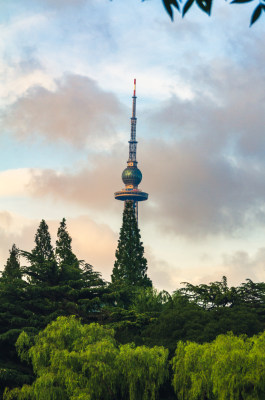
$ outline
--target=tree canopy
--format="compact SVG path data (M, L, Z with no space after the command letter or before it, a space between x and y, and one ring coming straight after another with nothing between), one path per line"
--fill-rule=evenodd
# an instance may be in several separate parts
M178 343L175 355L172 361L173 377L173 386L179 400L196 400L200 399L225 400L240 400L244 399L253 400L261 400L265 398L265 353L264 349L265 331L261 334L248 339L246 336L237 337L230 333L226 335L220 335L211 343L200 344L189 342L185 343L181 341Z
M51 323L36 337L34 345L28 350L30 341L26 333L22 333L17 342L18 351L21 357L31 360L37 378L32 385L24 385L21 389L5 390L4 400L18 399L47 400L80 400L84 399L111 400L119 399L140 400L155 400L159 388L167 376L167 362L168 350L158 347L151 348L143 347L136 347L132 344L119 346L114 338L114 332L111 328L97 324L82 325L76 318L59 317L56 321Z
M38 400L52 398L77 400L119 398L172 400L176 395L180 399L227 400L235 399L263 400L264 340L265 322L265 282L256 283L248 279L237 287L229 287L226 278L207 284L194 285L186 282L172 294L154 289L146 274L147 266L142 243L132 207L128 204L125 210L112 282L104 282L90 264L79 260L72 250L72 240L67 230L66 221L62 220L58 229L56 243L53 248L47 223L42 220L35 236L35 246L31 252L20 250L13 244L0 281L0 398L6 386L11 389L5 393L6 400ZM172 368L168 368L166 360L168 352L173 359ZM254 361L257 365L252 376L250 367ZM227 375L233 379L233 384L228 384ZM223 363L222 369L218 367L216 359ZM17 355L15 346L16 340L20 359Z

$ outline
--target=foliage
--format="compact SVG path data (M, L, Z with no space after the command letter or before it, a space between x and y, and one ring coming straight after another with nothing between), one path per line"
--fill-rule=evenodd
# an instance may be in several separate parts
M184 17L191 7L195 4L199 7L199 9L205 13L210 16L213 4L213 0L187 0L183 5L181 0L162 0L164 6L166 11L173 22L174 16L174 10L176 10ZM259 0L253 12L250 21L250 26L253 25L265 10L265 0ZM234 0L229 4L243 4L255 1L257 3L257 0Z
M67 265L71 265L79 263L78 262L77 257L73 254L71 245L72 239L69 234L66 228L66 222L65 218L63 218L58 229L57 235L56 248L55 253L59 264Z
M32 372L30 368L18 360L15 349L15 343L19 335L23 331L27 332L29 336L34 336L49 323L54 320L60 315L69 315L76 314L88 322L95 321L99 318L99 311L102 305L101 298L105 290L105 284L98 273L93 270L92 266L84 262L78 262L68 265L69 260L77 259L71 252L71 239L66 230L65 219L58 229L59 235L58 241L60 260L55 258L57 247L53 250L48 227L45 221L41 221L35 237L35 248L30 252L20 251L19 253L27 259L27 265L20 268L18 264L17 248L12 248L16 257L11 258L12 250L6 265L10 265L10 259L14 267L8 269L7 273L0 279L0 366L10 364L9 372L0 375L0 398L1 392L7 383L6 378L12 375L12 380L7 382L9 386L21 384L21 376L25 376L24 383L32 381Z
M5 400L26 398L23 392L27 391L28 398L35 400L53 400L102 399L106 400L119 398L134 400L141 399L145 400L149 399L155 400L157 392L167 375L167 350L157 347L150 349L143 347L136 348L132 345L118 346L114 338L114 333L112 329L98 324L83 325L73 317L61 317L47 326L36 338L35 344L29 349L29 356L32 362L34 371L37 377L34 383L30 386L24 386L21 390L15 389L10 391L6 390L4 396ZM24 334L18 343L19 352L24 352L25 344L28 345L28 337Z
M256 283L248 279L238 287L229 287L226 278L208 284L194 285L187 283L171 295L164 291L160 292L153 288L146 274L146 260L143 255L143 248L134 215L127 204L125 218L117 251L118 255L114 269L112 283L108 284L101 279L100 274L94 271L91 265L77 259L71 248L72 240L67 230L65 218L60 222L55 249L52 245L48 227L44 219L40 224L35 237L35 248L30 252L19 250L13 245L0 281L0 398L5 386L12 388L6 392L7 399L36 399L35 390L43 391L43 399L50 389L55 387L54 396L68 399L70 387L62 377L49 369L52 364L35 369L37 376L35 383L31 366L31 349L39 344L38 339L32 347L34 336L59 316L77 315L83 323L100 322L109 328L105 339L99 337L90 349L71 350L67 347L71 340L66 336L60 356L64 360L61 374L66 374L72 385L79 385L79 371L86 376L81 379L84 386L95 359L92 354L101 354L98 366L106 381L99 398L130 398L154 398L160 386L159 398L169 400L172 396L167 369L160 367L147 368L153 359L164 365L162 354L156 346L165 346L173 356L178 341L193 341L190 366L196 361L202 368L184 376L183 387L190 390L188 396L203 396L210 399L217 399L223 389L210 384L213 374L218 372L216 382L229 365L229 355L225 358L221 370L207 363L209 354L213 354L213 344L207 343L230 331L234 334L251 336L265 330L265 282ZM245 391L242 400L259 398L263 386L255 381L258 394L253 397ZM88 388L82 386L82 393L72 395L71 399L89 399ZM263 368L262 361L252 350L256 364ZM157 373L157 369L162 370L161 375L156 375L157 387L150 383ZM27 265L21 267L19 255L27 259ZM179 348L180 354L186 354L186 344ZM263 354L262 342L257 347L251 344ZM41 357L52 357L42 349ZM251 378L250 392L256 393ZM20 361L17 356L15 345L16 340ZM23 384L23 389L12 389ZM82 365L78 358L82 352ZM37 372L46 369L44 375ZM147 376L144 384L141 376ZM135 243L130 247L126 241ZM186 368L190 364L186 358ZM245 344L248 339L241 338ZM92 356L88 359L86 351ZM205 375L199 375L203 369ZM219 381L225 381L224 375ZM88 365L85 372L83 365ZM227 381L223 386L229 386Z
M161 312L163 308L164 304L166 304L171 298L170 294L166 291L159 291L151 287L143 288L139 287L135 292L130 308L136 311L141 313L148 312Z
M238 301L238 295L237 290L233 287L229 288L227 284L227 279L224 275L219 283L218 281L210 283L209 285L203 284L198 285L194 285L185 282L185 288L181 289L182 293L184 293L189 299L191 301L201 306L205 309L211 309L221 307L234 306Z
M22 275L20 267L19 256L19 249L15 246L17 245L13 244L11 249L9 258L8 258L2 274L2 278L8 279L10 280L17 279L21 279Z
M144 255L144 249L143 244L141 241L140 231L138 227L132 202L128 200L125 204L125 208L123 214L123 220L117 249L115 254L116 258L111 278L113 283L119 283L127 285L148 287L152 286L152 281L148 278L146 273L147 269L147 261Z
M43 220L42 220L35 236L35 247L32 251L31 255L40 263L42 263L46 261L49 261L54 259L54 253L53 248L51 244L51 237L49 232L47 223Z
M179 400L197 400L201 399L218 400L240 400L244 399L253 400L259 400L265 398L265 352L264 348L265 340L265 332L259 335L248 339L246 336L236 337L232 333L218 336L216 340L211 343L199 344L190 342L184 343L180 341L177 346L175 356L172 361L173 375L173 386Z
M184 283L185 287L179 290L191 301L208 310L226 307L232 308L238 306L246 306L257 309L263 309L265 302L265 283L261 282L259 283L255 283L249 279L245 280L248 282L242 284L238 287L233 287L229 288L227 284L227 280L225 276L221 279L223 280L210 283L209 285L203 284L197 285L193 285L189 283Z
M224 334L231 330L236 335L245 334L251 336L265 330L265 304L264 299L265 287L263 283L254 283L250 281L235 288L228 288L226 278L223 278L221 282L215 282L208 285L192 285L187 283L185 287L174 292L173 296L166 302L158 316L151 321L149 325L145 326L141 334L143 338L143 342L148 345L156 344L165 346L172 352L174 351L175 343L180 340L188 340L200 343L212 341L220 334Z

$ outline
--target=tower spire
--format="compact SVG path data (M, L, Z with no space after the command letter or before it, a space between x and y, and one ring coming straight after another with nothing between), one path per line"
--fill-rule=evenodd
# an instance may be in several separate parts
M134 79L134 89L132 99L133 99L132 104L132 108L131 127L131 135L129 143L129 158L128 162L135 162L137 165L136 156L137 145L136 136L136 125L137 121L136 114L136 79Z
M131 127L131 131L129 143L129 158L127 162L127 168L123 171L122 175L122 179L126 187L120 191L114 193L115 199L117 199L125 202L128 201L132 201L134 207L137 223L138 221L138 202L143 201L148 199L148 194L141 191L138 187L142 179L142 174L137 165L136 152L137 148L136 133L136 124L137 120L136 115L136 79L134 79L134 89L132 99L132 108Z

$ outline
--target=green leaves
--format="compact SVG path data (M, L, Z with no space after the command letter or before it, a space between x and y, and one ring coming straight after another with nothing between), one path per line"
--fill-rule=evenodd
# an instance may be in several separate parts
M265 5L260 3L255 9L251 17L250 26L252 26L257 20L261 15L262 11L265 11Z
M177 1L178 0L162 0L162 1L167 13L170 17L173 22L174 16L174 9L177 9L182 15L183 18L190 9L195 2L199 8L208 15L210 16L213 3L213 0L187 0L181 10L181 0ZM265 5L263 0L257 5L251 17L250 26L252 26L260 17L263 11L265 11ZM250 2L255 0L234 0L229 4L242 4Z
M184 6L182 12L182 16L183 18L188 11L194 2L194 0L187 0L187 1Z
M28 353L32 361L33 367L37 377L32 386L24 386L21 390L17 389L6 393L4 400L23 399L23 391L33 394L32 399L37 400L65 400L82 399L87 400L91 399L106 400L126 399L131 400L155 400L159 388L167 377L167 363L168 351L161 347L155 347L151 349L144 347L136 347L132 344L118 346L114 337L114 330L98 324L83 325L73 317L60 317L37 336L35 343L31 348ZM25 335L20 339L20 348L28 340Z
M196 0L196 3L200 9L210 16L211 12L212 4L212 0Z
M197 6L203 11L209 15L211 14L212 0L196 0L196 2ZM182 12L182 13L183 18L194 2L195 0L187 0L187 1L184 6Z
M124 209L122 226L120 231L120 235L116 252L116 258L111 278L113 282L134 286L139 286L148 287L152 286L152 281L148 278L146 273L147 269L147 261L144 255L144 249L143 244L141 241L140 231L138 227L132 202L131 201L127 201Z
M229 4L241 4L249 2L252 2L254 0L234 0Z
M260 2L254 10L251 17L250 22L250 27L259 19L262 13L262 11L265 11L265 5L263 1L260 1ZM242 4L254 1L252 0L234 0L230 3L233 4Z
M179 5L177 1L178 0L162 0L163 2L163 4L172 21L173 21L174 17L173 16L173 11L172 7L175 7L179 12L180 8Z
M243 336L238 338L232 334L222 335L218 336L216 340L211 343L206 343L202 345L190 342L185 343L179 342L172 362L173 376L173 383L174 389L179 399L186 400L195 400L204 398L209 399L231 399L235 400L248 399L263 399L265 395L265 354L264 349L265 331L264 333L249 339Z

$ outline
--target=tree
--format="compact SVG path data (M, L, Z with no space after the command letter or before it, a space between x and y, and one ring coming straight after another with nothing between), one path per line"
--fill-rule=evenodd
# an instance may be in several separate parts
M19 249L15 246L17 245L13 244L11 249L9 258L8 258L5 266L2 275L3 278L11 280L16 279L21 279L22 275L20 267L19 256Z
M172 362L173 376L173 386L179 400L200 400L198 399L213 400L221 399L224 400L259 400L265 398L265 354L264 350L265 332L261 334L248 339L246 336L237 337L230 333L226 335L220 335L211 343L200 344L189 342L185 343L179 342Z
M193 285L184 281L185 286L186 287L180 290L192 301L198 304L207 310L220 307L231 307L238 303L239 299L238 290L234 287L229 288L227 284L227 279L224 275L221 281L211 282L208 286L207 284Z
M21 332L25 331L31 336L35 335L49 323L61 315L78 315L88 322L98 321L102 300L102 295L105 289L105 284L102 280L99 273L93 271L92 266L83 262L77 262L71 266L65 263L77 258L69 253L69 242L71 245L71 239L68 233L68 246L65 246L67 253L61 253L61 260L65 261L59 265L55 258L51 243L51 239L46 222L42 220L35 236L35 246L32 252L20 251L19 253L27 258L28 264L19 270L18 255L18 249L13 246L7 264L4 275L0 280L0 398L5 386L13 387L28 382L32 382L32 372L30 367L24 365L18 360L14 345ZM67 259L64 254L68 255Z
M62 265L64 264L69 265L77 264L79 262L78 261L77 257L73 254L72 249L71 242L72 244L72 239L69 234L66 228L66 222L65 218L63 218L58 229L55 253L59 264Z
M53 248L51 244L51 237L49 232L47 223L43 219L40 223L39 227L35 236L35 247L32 251L32 257L33 257L40 263L42 263L46 261L50 261L54 259L54 253Z
M210 16L213 3L213 0L187 0L183 5L181 0L162 0L164 6L166 10L172 21L174 17L174 10L177 10L184 17L191 7L195 4L204 12ZM257 2L257 0L232 0L230 4L242 4L255 1L257 5L256 6L252 14L250 21L250 26L256 22L257 20L265 10L265 1L263 0Z
M84 400L88 399L107 400L123 399L136 400L155 400L159 388L167 376L167 360L168 352L163 348L155 347L151 349L144 347L136 347L132 344L122 346L118 346L114 337L114 329L94 323L87 325L83 325L75 318L60 317L46 327L44 331L40 332L35 340L35 344L29 349L30 343L28 336L23 332L17 342L18 352L22 358L31 360L36 376L36 381L30 386L25 384L21 389L5 390L4 400L18 399L47 400Z
M56 261L53 248L51 242L51 238L48 226L44 219L42 220L37 230L35 237L35 246L31 252L24 251L20 251L20 254L25 257L30 264L29 266L24 267L24 273L28 278L29 282L33 284L52 285L56 285L58 281L59 277L59 270L58 265Z
M115 254L116 258L111 278L113 283L120 282L134 287L139 286L148 287L152 286L152 281L148 278L146 273L147 269L147 261L144 255L144 249L143 244L141 241L140 231L138 227L132 202L127 200L123 214L123 220L117 249Z
M15 245L13 245L0 281L0 364L0 399L6 386L20 385L24 383L30 383L32 378L30 368L20 363L16 354L14 345L21 331L22 326L26 331L32 314L26 309L25 305L27 297L26 293L28 284L22 278L22 273L19 261L19 251Z

